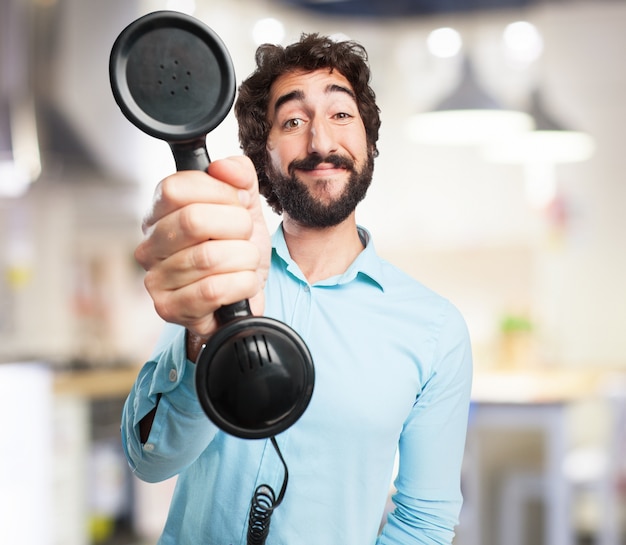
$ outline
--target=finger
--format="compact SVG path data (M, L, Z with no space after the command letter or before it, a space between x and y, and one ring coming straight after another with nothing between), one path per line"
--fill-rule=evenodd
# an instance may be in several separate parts
M239 190L231 185L208 175L207 173L199 171L185 171L169 176L160 182L155 190L152 206L144 219L143 226L147 228L174 211L192 203L208 203L241 205L240 197L247 202L248 197L240 196Z
M176 290L164 291L153 295L155 309L161 318L168 322L177 323L186 327L199 335L211 334L216 325L212 314L222 306L252 297L259 292L260 286L257 274L253 270L233 273L210 276Z
M157 262L165 259L184 249L211 239L225 240L230 239L248 239L252 231L252 221L248 211L239 206L218 205L197 203L186 206L167 215L146 231L147 237L138 247L135 256L140 264L146 269L153 267Z
M212 240L184 249L163 261L147 273L146 284L166 291L175 290L196 282L207 276L242 271L255 271L260 261L260 255L257 246L251 242L242 240L232 241Z
M268 270L271 251L269 235L265 218L261 204L256 171L252 161L247 156L236 156L211 163L208 171L214 176L224 180L239 188L248 195L247 205L240 191L240 201L250 212L254 227L252 238L262 250L264 259L260 266L260 270L266 275Z
M253 192L258 190L256 171L252 162L247 156L234 156L228 158L217 160L213 162L209 165L208 172L211 176L226 183L235 188Z

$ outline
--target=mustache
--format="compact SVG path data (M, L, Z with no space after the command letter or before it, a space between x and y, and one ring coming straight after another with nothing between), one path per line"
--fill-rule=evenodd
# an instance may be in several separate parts
M312 170L316 168L321 164L331 164L336 168L344 168L348 170L354 170L354 161L348 157L342 156L338 154L331 154L325 157L323 157L318 154L311 154L302 159L296 159L289 164L288 171L293 177L295 170Z

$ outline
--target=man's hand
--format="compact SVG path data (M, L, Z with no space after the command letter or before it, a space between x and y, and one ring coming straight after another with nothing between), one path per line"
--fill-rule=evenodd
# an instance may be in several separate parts
M145 285L153 300L156 311L164 320L184 326L193 337L206 338L218 327L213 312L221 306L249 298L254 314L262 314L264 305L262 288L268 275L271 248L268 230L262 214L255 169L247 157L236 157L212 162L207 173L198 171L182 171L166 178L157 186L152 207L143 222L144 239L135 250L135 258L146 271Z

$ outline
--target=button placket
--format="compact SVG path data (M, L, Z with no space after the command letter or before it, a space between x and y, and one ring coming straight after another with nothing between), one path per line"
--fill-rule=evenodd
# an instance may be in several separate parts
M303 283L298 290L298 295L294 307L291 326L302 335L305 335L309 330L311 310L313 291L312 287L308 283Z

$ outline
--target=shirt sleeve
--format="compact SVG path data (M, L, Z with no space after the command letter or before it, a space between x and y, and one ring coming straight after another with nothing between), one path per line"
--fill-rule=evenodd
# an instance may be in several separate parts
M464 320L456 308L448 303L435 351L430 375L423 387L403 428L399 444L399 471L394 484L397 491L392 498L395 506L377 541L377 545L448 545L452 542L462 503L460 483L469 409L472 375L472 358L469 337Z
M206 448L219 429L209 421L197 398L194 384L195 364L186 358L184 327L169 327L159 344L160 349L142 368L125 403L122 415L121 430L123 448L132 471L141 479L150 482L158 482L174 476L194 461ZM142 445L139 434L139 423L156 405L157 409L147 442ZM169 337L169 342L163 338Z

